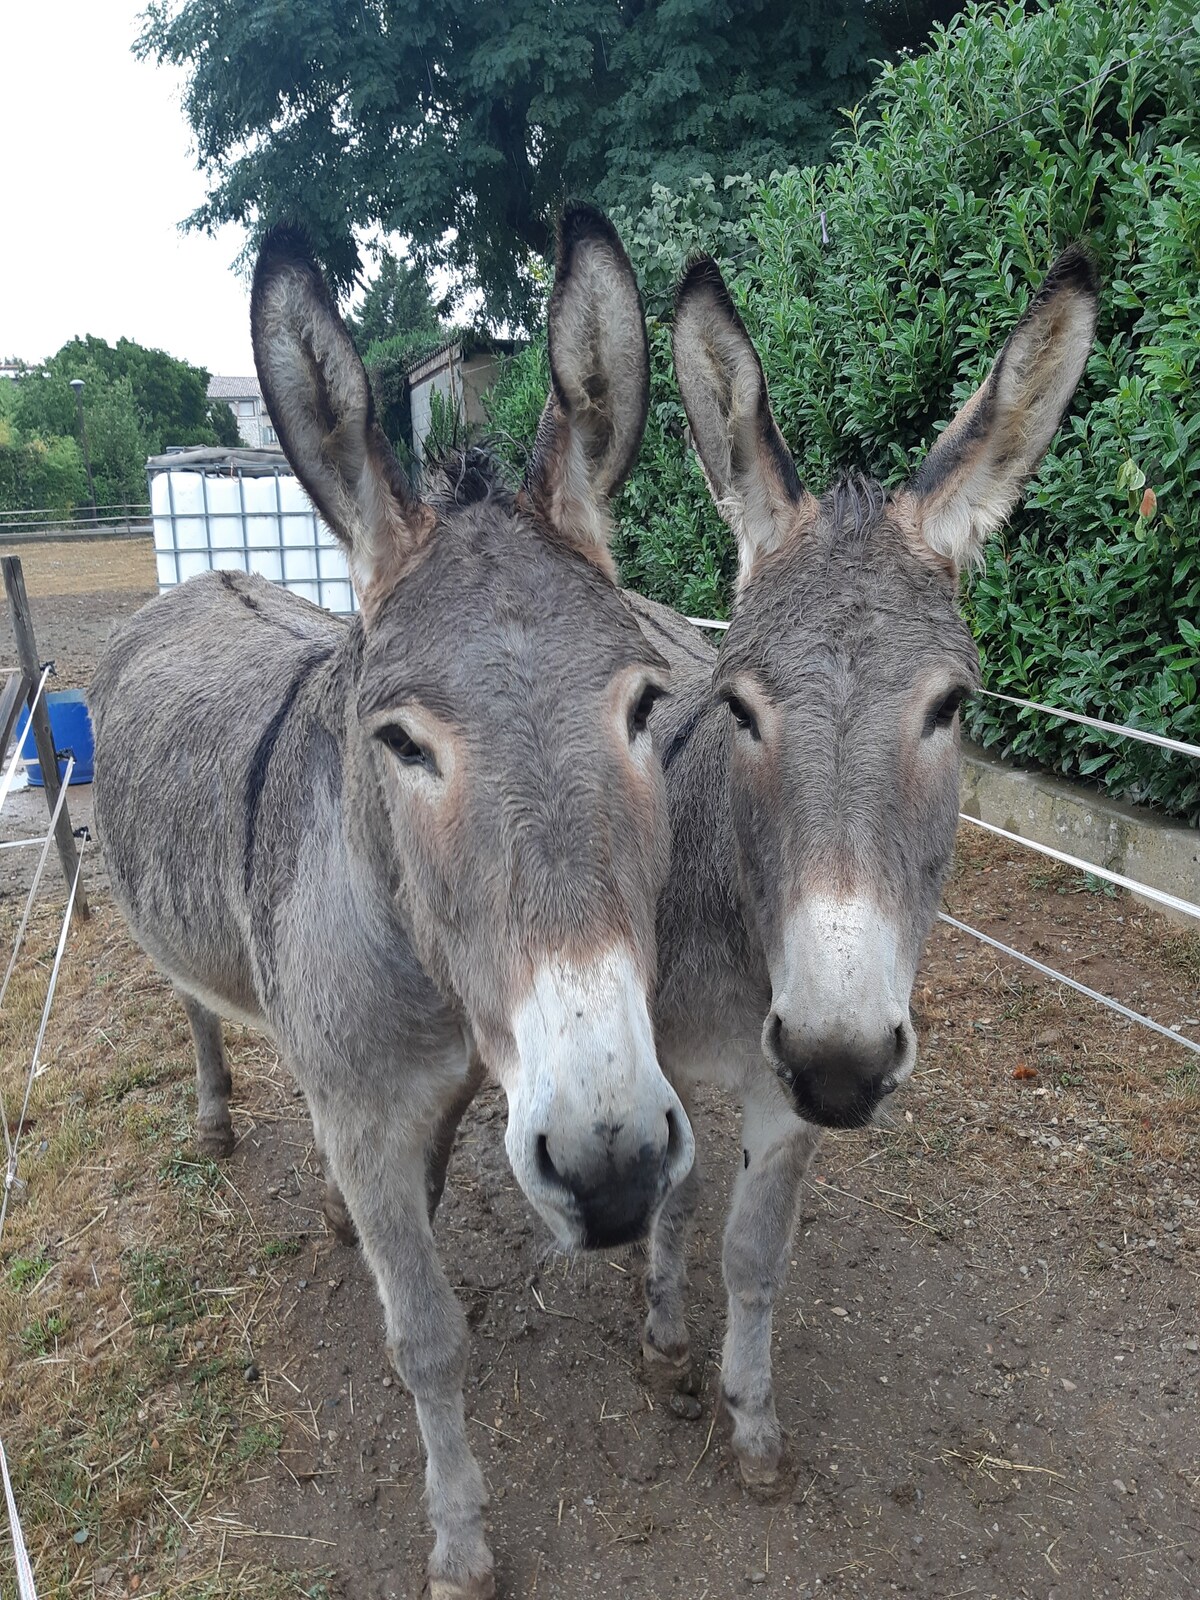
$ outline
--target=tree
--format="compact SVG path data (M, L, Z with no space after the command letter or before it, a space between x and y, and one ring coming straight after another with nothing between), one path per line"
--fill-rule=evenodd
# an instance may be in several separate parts
M645 201L652 179L676 188L697 173L756 175L822 155L841 108L859 98L890 41L919 44L937 3L932 0L624 0L506 0L503 5L462 4L457 0L151 0L136 51L189 73L184 105L210 185L207 201L187 220L198 228L236 221L255 234L282 217L304 224L338 287L347 289L360 267L355 231L377 224L410 240L417 269L450 268L461 290L481 289L488 318L526 325L539 297L530 258L550 253L553 210L572 192L633 208Z
M360 354L364 356L370 347L401 336L411 336L415 345L423 337L436 342L442 335L442 327L430 295L428 283L420 269L412 263L402 261L390 252L383 252L378 272L367 288L362 304L357 313L347 318L348 326Z
M114 346L91 335L69 341L46 365L51 373L67 377L86 376L87 368L110 383L127 380L149 455L158 454L168 445L213 444L219 442L211 417L207 389L209 372L168 354L121 337Z
M72 379L83 379L82 408L99 504L136 503L146 498L145 461L169 445L237 445L237 424L227 403L207 399L208 372L167 354L122 338L114 346L93 335L68 341L42 368L25 370L15 382L5 381L0 413L0 500L4 509L52 508L65 511L85 497L86 489L79 434L79 407L70 386Z

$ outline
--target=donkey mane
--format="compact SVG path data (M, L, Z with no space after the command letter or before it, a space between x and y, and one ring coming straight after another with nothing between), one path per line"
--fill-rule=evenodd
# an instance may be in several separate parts
M887 492L878 481L858 471L853 471L845 474L834 483L822 498L821 508L832 527L833 540L863 542L883 510Z
M515 492L507 480L504 464L486 448L470 446L465 448L453 448L431 463L425 490L425 499L441 514L474 505L495 504L498 510L511 512L515 505Z

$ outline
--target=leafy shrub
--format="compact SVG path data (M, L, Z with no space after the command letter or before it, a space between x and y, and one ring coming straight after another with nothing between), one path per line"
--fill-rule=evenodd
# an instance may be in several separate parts
M832 164L772 176L742 211L736 186L728 214L711 184L675 198L663 193L621 227L647 288L654 370L647 444L620 506L620 552L625 580L682 609L722 616L734 563L729 537L712 514L668 370L667 283L695 245L719 256L763 361L778 419L804 478L818 491L840 470L863 466L893 485L913 471L937 432L977 385L1058 251L1077 238L1093 249L1104 282L1097 342L1071 413L1008 533L994 541L966 596L990 688L1200 743L1200 517L1193 495L1200 471L1200 117L1195 92L1200 26L1185 0L1044 0L1036 7L970 7L920 55L883 68L868 115L857 112ZM980 697L967 711L968 730L983 743L1198 821L1200 769L1184 758ZM509 437L532 438L532 374L544 357L531 350L518 359L495 401Z

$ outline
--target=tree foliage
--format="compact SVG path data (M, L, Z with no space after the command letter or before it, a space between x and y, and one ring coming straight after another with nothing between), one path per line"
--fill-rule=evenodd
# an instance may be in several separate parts
M381 254L378 272L368 285L359 309L347 318L347 324L360 354L364 356L371 347L398 338L409 338L415 348L422 338L436 341L442 337L442 329L425 274L412 262L403 261L389 250Z
M138 503L146 498L145 460L161 452L169 445L238 443L237 424L227 403L207 399L208 372L170 355L123 338L113 345L93 335L68 341L42 368L28 370L15 381L5 381L0 420L0 509L51 509L65 512L88 499L77 402L70 381L83 379L82 409L98 504Z
M179 0L151 0L137 48L142 55L183 67L189 76L184 105L210 185L207 201L188 220L204 228L235 220L254 233L284 216L305 225L338 286L347 288L360 267L354 230L376 225L409 238L421 272L448 266L464 289L481 288L489 318L524 324L538 297L530 258L549 254L553 210L569 193L586 194L607 205L643 203L654 180L675 189L700 172L766 174L823 153L839 107L856 101L871 80L874 60L899 43L919 44L939 6L934 0L573 0L506 0L503 5L463 5L457 0Z
M1200 29L1188 0L1045 0L1037 7L973 6L921 56L884 69L872 119L854 121L834 163L773 177L740 216L723 211L719 187L661 196L623 226L648 291L654 368L646 447L619 506L622 571L628 582L693 614L724 615L734 563L731 540L712 512L670 374L664 284L694 235L719 255L764 364L778 419L804 479L818 492L841 470L866 467L892 485L906 477L978 382L1062 246L1081 238L1095 253L1103 283L1097 342L1070 413L1020 510L966 592L989 688L1200 743L1200 259L1200 112L1195 95ZM969 731L986 745L1200 821L1200 773L1188 759L981 697L966 710ZM492 400L497 431L517 466L534 431L541 350L521 356Z

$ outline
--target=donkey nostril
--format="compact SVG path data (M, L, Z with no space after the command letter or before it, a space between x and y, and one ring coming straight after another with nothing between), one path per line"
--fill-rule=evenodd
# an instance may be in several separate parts
M778 1059L782 1059L783 1051L783 1027L781 1018L777 1012L772 1012L768 1025L768 1036L770 1047Z
M897 1060L903 1057L907 1048L907 1034L904 1024L898 1024L894 1031L895 1053Z
M539 1135L536 1142L536 1163L539 1176L549 1185L561 1188L566 1187L565 1181L555 1166L548 1149L548 1141L546 1135Z
M673 1108L666 1111L666 1118L668 1129L668 1140L666 1157L667 1163L673 1163L677 1158L683 1144L683 1137L678 1118Z

